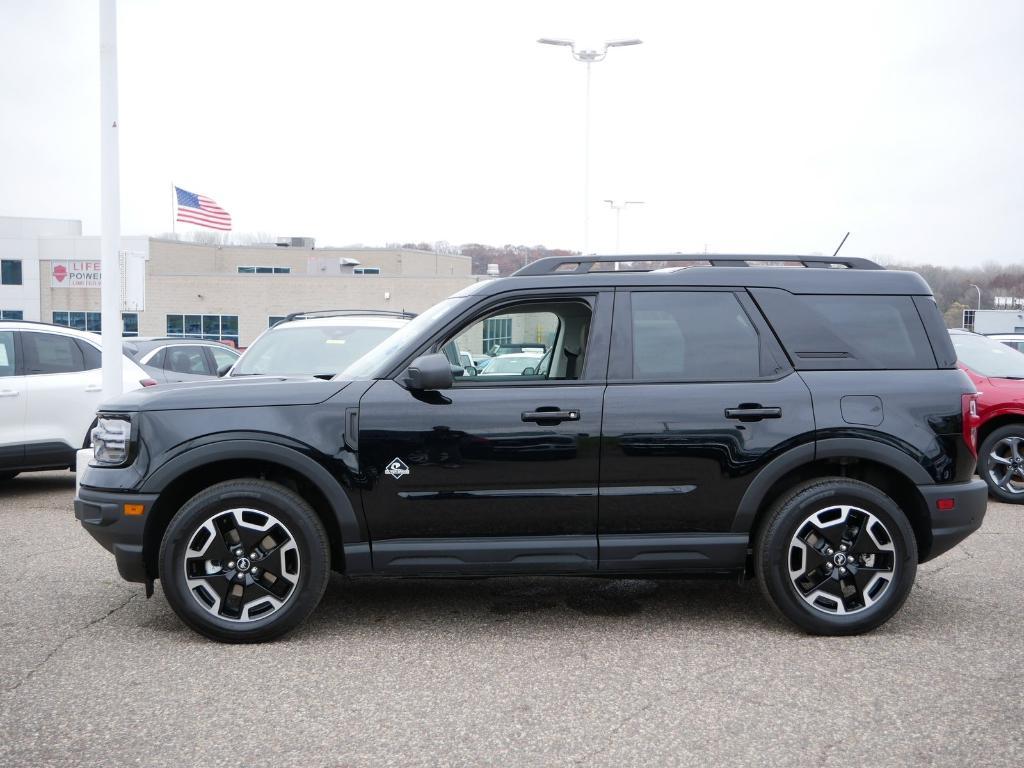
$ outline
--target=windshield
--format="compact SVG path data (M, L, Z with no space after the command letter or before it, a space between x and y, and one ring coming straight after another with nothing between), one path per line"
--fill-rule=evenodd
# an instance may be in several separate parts
M345 378L358 379L369 379L384 375L389 367L395 363L392 359L409 346L415 343L417 339L431 329L435 320L451 309L468 300L464 297L450 297L439 302L418 316L391 336L383 343L376 347L344 369Z
M951 338L956 351L959 361L976 373L991 378L1024 378L1024 355L1017 351L999 342L979 335L969 334L951 334Z
M264 334L244 353L230 375L335 375L396 332L396 327L341 325L312 326L278 327Z

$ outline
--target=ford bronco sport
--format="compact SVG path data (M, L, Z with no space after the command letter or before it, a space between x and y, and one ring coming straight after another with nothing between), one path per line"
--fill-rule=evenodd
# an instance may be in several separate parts
M914 583L917 565L946 551L981 526L987 496L985 483L973 477L976 459L976 389L961 369L927 284L918 276L853 257L635 256L613 271L615 256L555 257L533 262L511 277L474 284L421 314L334 379L259 377L165 386L125 395L101 408L93 438L95 457L83 474L74 512L85 528L114 555L122 578L152 587L158 577L169 603L187 625L218 641L255 642L279 636L303 621L320 601L332 570L349 575L401 576L751 574L773 606L805 631L836 636L877 628L899 609ZM545 350L510 373L480 377L462 353L528 343Z

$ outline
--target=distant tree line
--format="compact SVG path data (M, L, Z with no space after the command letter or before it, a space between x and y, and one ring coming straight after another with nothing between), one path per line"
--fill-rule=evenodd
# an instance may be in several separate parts
M960 327L962 323L963 309L978 309L978 292L972 285L977 285L981 291L981 309L994 309L994 296L1024 297L1024 269L1001 264L990 263L974 267L946 267L931 265L905 265L897 263L886 263L887 269L904 269L917 272L927 281L944 316L948 327Z

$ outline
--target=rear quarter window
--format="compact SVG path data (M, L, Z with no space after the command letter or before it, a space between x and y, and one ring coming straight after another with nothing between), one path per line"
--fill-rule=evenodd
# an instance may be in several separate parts
M752 289L751 293L762 309L798 370L915 369L934 369L938 364L912 296L792 294L780 289Z

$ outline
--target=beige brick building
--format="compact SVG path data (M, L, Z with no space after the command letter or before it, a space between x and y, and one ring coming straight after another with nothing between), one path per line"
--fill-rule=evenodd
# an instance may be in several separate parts
M122 238L123 323L126 335L156 336L173 335L201 336L247 346L274 320L295 311L326 309L388 309L418 312L485 276L472 276L470 257L404 249L378 248L314 248L311 239L292 238L287 246L269 245L244 246L199 244L151 238ZM100 292L99 237L56 236L41 238L38 249L39 301L38 317L29 309L24 318L66 324L86 330L99 330Z

